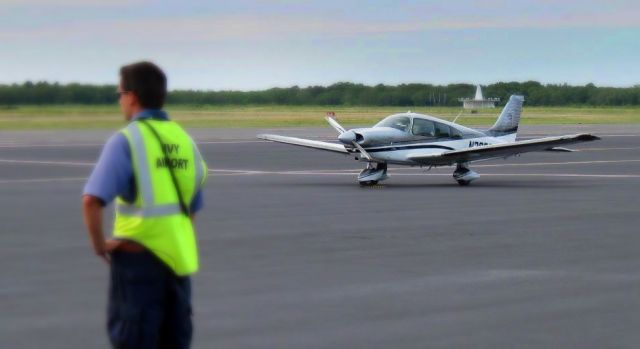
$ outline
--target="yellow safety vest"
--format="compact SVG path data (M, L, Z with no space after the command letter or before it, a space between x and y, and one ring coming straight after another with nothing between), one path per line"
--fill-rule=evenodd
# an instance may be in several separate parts
M125 202L121 197L116 198L115 219L113 236L134 241L143 245L152 252L178 275L182 276L192 274L198 270L198 257L195 233L191 220L181 210L176 189L172 180L169 166L173 169L184 203L188 208L196 192L204 185L207 175L207 168L196 145L188 134L175 122L168 120L145 119L146 123L150 124L160 137L161 145L148 126L138 121L131 122L128 126L119 131L126 136L130 147L137 191L134 203ZM163 148L168 153L165 159Z

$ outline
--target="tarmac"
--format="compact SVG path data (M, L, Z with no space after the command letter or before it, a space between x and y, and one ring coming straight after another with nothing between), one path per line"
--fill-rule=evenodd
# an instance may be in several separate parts
M602 141L574 145L575 153L530 153L506 160L487 161L471 166L482 177L467 187L460 187L451 177L454 168L423 169L390 167L388 180L368 189L359 186L355 179L363 164L343 155L260 141L252 137L261 132L326 139L336 136L330 128L192 130L211 169L205 192L206 207L197 217L202 269L194 278L194 348L637 348L640 343L640 200L640 125L594 126L522 126L520 135L524 138L555 134L587 132L602 136ZM0 348L108 348L105 316L109 266L92 254L82 221L80 201L83 186L110 131L0 131L0 276ZM111 208L104 217L110 225Z

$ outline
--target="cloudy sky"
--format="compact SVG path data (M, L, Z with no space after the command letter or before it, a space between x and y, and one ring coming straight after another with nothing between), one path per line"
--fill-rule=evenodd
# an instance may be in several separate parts
M533 79L541 82L625 86L640 84L640 1L618 0L458 1L335 1L240 0L230 1L61 0L0 0L0 83L40 80L65 82L116 83L119 65L142 59L155 61L168 72L170 88L215 89L259 89L277 86L328 84L339 81L394 84L410 82L440 83L465 82L485 84L489 82Z

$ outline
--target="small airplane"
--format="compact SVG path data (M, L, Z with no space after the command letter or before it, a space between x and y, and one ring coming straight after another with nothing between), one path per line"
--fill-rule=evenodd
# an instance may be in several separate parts
M335 143L269 134L257 135L260 139L355 156L356 160L367 163L366 167L358 176L358 182L363 186L371 186L388 178L387 172L388 164L425 167L456 166L453 177L460 185L464 186L479 178L479 174L469 168L471 162L500 158L506 158L527 152L540 151L572 152L573 150L557 146L597 140L601 138L590 134L580 134L548 137L524 140L516 140L524 96L512 95L493 126L487 130L477 130L431 116L409 112L390 115L371 128L361 128L346 130L332 116L333 112L326 116L326 120L339 134L338 139L339 143Z

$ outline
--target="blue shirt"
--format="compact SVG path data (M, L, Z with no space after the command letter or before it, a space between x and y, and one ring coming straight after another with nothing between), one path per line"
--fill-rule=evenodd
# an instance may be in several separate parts
M103 148L102 152L84 188L83 194L93 196L99 198L105 206L113 201L117 196L121 196L126 202L134 202L136 195L136 186L130 148L128 140L120 131L111 136ZM163 110L158 110L146 109L134 116L132 120L152 118L158 120L169 120L168 116ZM198 190L195 195L190 205L190 210L194 213L200 210L203 206L202 190Z

